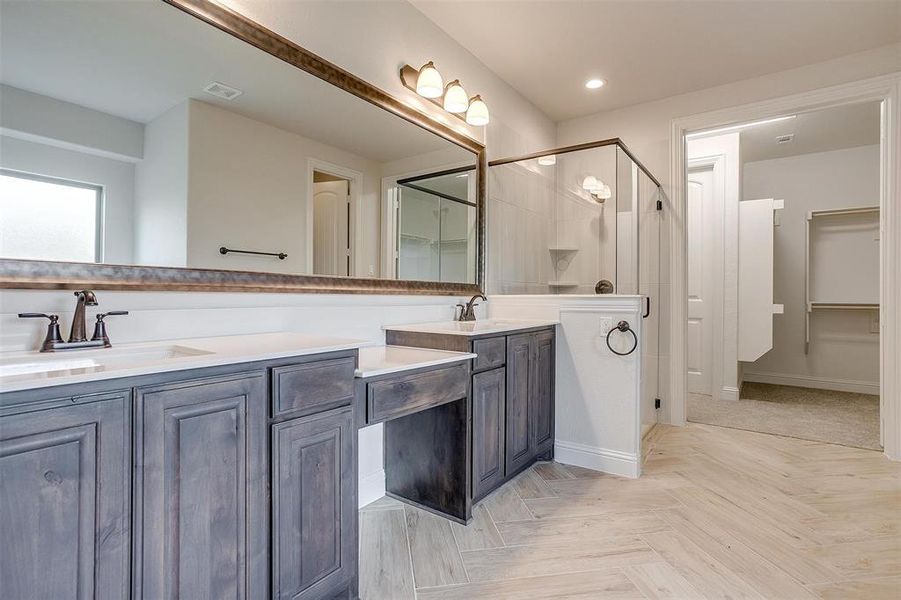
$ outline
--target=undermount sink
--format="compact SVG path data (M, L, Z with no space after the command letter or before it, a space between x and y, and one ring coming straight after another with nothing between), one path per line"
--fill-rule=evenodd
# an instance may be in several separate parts
M23 375L39 376L41 374L51 375L58 372L81 373L114 369L152 362L163 361L185 357L206 355L212 353L206 351L179 345L152 345L129 348L109 348L94 350L77 350L54 353L37 354L7 359L0 359L0 377Z

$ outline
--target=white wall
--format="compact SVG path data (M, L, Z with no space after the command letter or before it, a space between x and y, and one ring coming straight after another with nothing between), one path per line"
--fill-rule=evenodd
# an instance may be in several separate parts
M561 122L557 128L557 145L566 145L619 136L661 182L666 195L671 196L670 147L670 129L674 119L718 109L742 105L763 100L776 98L895 72L901 69L901 44L895 44L843 57L832 60L681 95ZM661 297L669 299L670 295L669 263L665 260L661 273ZM670 422L669 406L664 395L661 421ZM661 326L668 336L669 312L661 314ZM672 349L665 345L661 349L661 360L667 361ZM673 226L665 209L663 219L665 229ZM668 393L668 382L661 377L664 394ZM665 241L670 233L666 229L660 233ZM667 240L661 247L670 247Z
M134 220L133 225L135 240L135 264L160 266L187 266L188 138L189 102L183 102L164 113L146 125L143 152L144 158L136 167Z
M379 164L374 162L203 102L190 100L189 137L188 267L219 268L290 273L305 273L307 269L307 258L308 160L313 158L364 173L363 203L372 203L379 186ZM363 256L376 257L378 252L378 222L363 222ZM222 245L238 248L288 253L286 260L236 254L222 255L217 250Z
M785 207L779 216L781 224L775 228L775 302L785 304L785 313L774 317L774 348L756 361L744 365L745 380L787 379L786 383L819 387L843 383L869 393L879 393L879 335L870 331L871 312L867 311L814 311L811 317L811 341L809 354L804 353L805 218L810 210L879 205L879 145L874 145L744 164L743 199L769 198L784 199ZM833 264L836 271L850 273L861 268L859 256L846 256L844 262ZM871 265L873 272L878 273L877 265Z
M141 158L143 145L143 125L133 121L6 85L0 85L0 101L4 107L0 114L0 127L6 134L38 141L43 141L72 149L77 149L123 160L134 161Z

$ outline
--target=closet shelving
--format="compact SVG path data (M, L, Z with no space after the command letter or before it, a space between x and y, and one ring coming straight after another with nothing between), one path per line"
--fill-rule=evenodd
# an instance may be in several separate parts
M831 300L822 296L823 290L818 293L816 298L812 298L811 282L813 249L811 243L811 227L817 220L828 217L835 219L858 217L864 215L877 215L877 222L880 210L879 206L866 206L812 211L808 212L806 220L805 293L805 354L809 353L810 341L810 315L815 310L842 310L871 311L880 309L878 301L872 302L863 302L840 300ZM832 286L827 286L830 292L841 287L840 282ZM860 230L869 236L868 230ZM872 238L862 238L866 241L872 241Z

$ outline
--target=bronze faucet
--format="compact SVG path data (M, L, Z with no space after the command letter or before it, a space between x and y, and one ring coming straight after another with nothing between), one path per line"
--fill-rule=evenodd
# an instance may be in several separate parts
M98 304L94 292L89 290L83 290L74 293L77 299L76 307L71 326L68 343L72 343L83 342L87 341L86 335L85 310L85 306L95 306Z
M476 319L474 309L478 305L475 301L480 298L484 301L488 300L483 294L476 294L465 304L458 304L457 306L461 308L460 314L457 319L459 321L475 321Z
M103 319L108 316L121 315L127 315L129 311L113 311L98 315L92 340L86 340L85 306L94 306L98 304L95 293L89 290L74 292L77 299L76 308L71 327L69 340L65 343L61 337L59 329L59 316L54 314L34 313L19 313L18 318L48 318L50 321L46 335L41 347L41 352L51 352L65 350L105 347L111 347Z

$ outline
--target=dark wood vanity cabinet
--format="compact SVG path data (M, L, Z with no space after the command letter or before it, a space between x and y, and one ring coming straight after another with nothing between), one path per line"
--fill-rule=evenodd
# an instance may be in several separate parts
M502 483L505 475L505 429L504 425L506 418L506 370L502 367L474 374L472 378L472 404L473 422L472 426L473 496L479 498Z
M449 334L387 330L388 344L470 352L479 355L472 362L472 487L474 500L479 500L538 460L552 458L554 438L555 330L550 326L499 334L488 334L472 337Z
M532 341L533 347L530 365L531 388L529 394L530 401L529 414L530 441L531 451L536 458L542 458L553 450L554 435L555 375L555 337L553 331L541 331L533 335Z
M536 460L552 451L554 435L554 335L551 330L507 336L506 370L507 389L506 402L506 472L514 475Z
M264 371L136 388L135 456L136 460L135 495L135 596L139 598L261 598L268 578L266 551L268 535L266 457L267 391Z
M130 576L131 390L84 397L68 396L41 401L42 409L12 414L7 410L0 414L0 598L18 599L75 598L119 599L128 597Z
M81 598L158 600L163 598L310 599L356 596L356 438L352 406L357 350L201 369L0 394L0 598L30 600Z
M356 436L352 407L275 424L272 432L272 598L302 600L330 597L336 589L341 590L355 578L356 552L356 471L351 466L355 460Z

